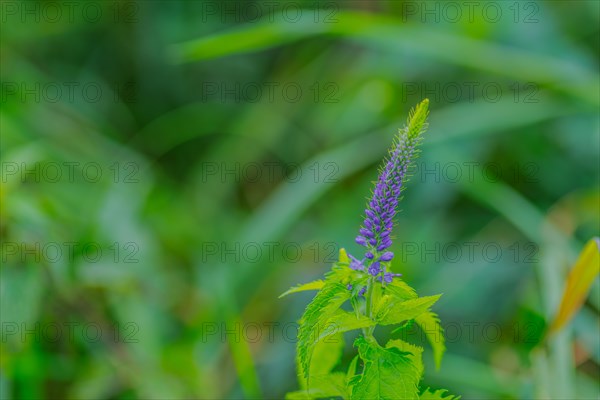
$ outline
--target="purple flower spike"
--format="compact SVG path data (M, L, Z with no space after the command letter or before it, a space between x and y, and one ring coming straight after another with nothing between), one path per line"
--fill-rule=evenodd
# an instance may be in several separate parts
M353 286L352 284L348 284L347 287L348 290L352 290Z
M389 156L380 169L378 178L365 210L365 217L356 240L358 244L368 248L365 257L369 260L374 260L379 256L379 260L370 265L368 260L366 266L369 274L376 276L382 273L381 281L390 282L395 275L382 270L378 261L386 262L391 261L394 256L393 252L384 251L392 246L391 234L399 200L406 180L409 167L411 163L417 155L417 147L421 140L421 135L427 127L426 120L428 112L428 100L424 100L410 113L407 126L400 131L389 152ZM378 253L383 253L380 257Z
M366 286L365 286L359 291L358 295L360 296L364 296L364 294L366 291Z
M392 243L389 236L393 226L393 220L407 174L408 168L416 153L416 147L420 141L420 135L424 127L424 120L427 113L427 104L416 110L414 115L420 114L421 126L409 126L401 131L389 154L388 159L381 170L370 200L365 211L365 218L359 234L364 237L365 241L361 240L359 244L371 249L382 251L390 247Z

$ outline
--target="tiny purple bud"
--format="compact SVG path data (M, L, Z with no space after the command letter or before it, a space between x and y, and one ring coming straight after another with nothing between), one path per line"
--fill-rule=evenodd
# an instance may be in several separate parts
M366 239L362 236L357 236L355 240L356 243L360 245L365 246L367 245L367 243Z
M388 248L389 246L390 245L386 242L385 242L381 244L377 247L377 251L382 251Z
M364 236L369 238L373 238L374 237L373 233L369 230L364 228L361 228L359 231L360 234Z
M380 257L380 261L391 261L394 256L395 255L391 252L386 252Z
M365 255L366 258L368 259L372 259L374 258L374 254L371 252L367 252Z
M401 276L403 275L399 273L394 273L386 272L384 275L383 280L387 283L391 283L394 277ZM382 280L380 279L379 279L380 281Z
M360 296L364 296L364 294L366 291L366 286L365 286L361 288L358 294Z

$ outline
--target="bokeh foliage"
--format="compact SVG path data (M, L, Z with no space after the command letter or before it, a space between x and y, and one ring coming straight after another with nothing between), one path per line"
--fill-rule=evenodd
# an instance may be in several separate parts
M600 7L597 1L481 2L470 19L466 5L459 1L460 19L441 2L365 1L331 2L276 2L271 18L267 2L162 1L92 2L102 13L99 18L79 2L70 15L67 2L57 2L60 18L46 2L2 2L0 149L2 164L0 232L2 242L0 398L279 398L296 387L293 324L310 297L276 299L287 287L321 276L342 246L351 249L376 166L409 108L424 97L431 99L430 133L402 204L394 250L399 255L394 268L423 295L445 293L436 308L446 327L448 352L440 371L426 375L424 382L470 398L597 398L600 355L598 316L600 294L598 282L571 324L548 342L538 345L557 309L568 271L587 239L599 235L600 79L598 74ZM487 243L504 252L500 259L481 253ZM98 261L87 253L89 243L104 251ZM58 244L63 256L43 254L50 244ZM103 332L100 341L90 339L89 324ZM302 174L292 179L281 174L282 165ZM464 243L478 243L472 260ZM488 3L502 15L481 13ZM266 16L255 20L250 4ZM56 164L64 176L51 180ZM261 253L257 258L248 244L258 245ZM463 249L458 259L449 243ZM52 326L63 334L54 341Z

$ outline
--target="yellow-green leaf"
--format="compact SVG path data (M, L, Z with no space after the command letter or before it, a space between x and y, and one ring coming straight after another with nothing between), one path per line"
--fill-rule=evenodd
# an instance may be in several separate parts
M324 324L340 307L344 302L350 298L350 291L344 286L338 283L329 283L320 290L307 307L304 314L301 319L298 332L297 353L298 361L307 380L308 376L310 362L314 350L314 346L318 341L319 334L323 331Z
M372 339L368 340L361 336L354 342L364 363L363 374L357 379L352 388L351 400L378 399L382 400L403 399L409 399L414 400L418 399L418 383L420 379L418 367L413 364L412 353L404 353L394 346L385 349L381 347Z
M293 293L294 293L311 290L320 290L324 285L324 281L322 280L318 280L304 284L301 284L293 287L288 290L279 296L279 298L281 298Z
M419 400L459 400L460 396L449 395L445 389L440 389L433 391L428 387L424 392L419 395Z
M326 340L321 340L315 345L311 362L309 367L310 369L309 373L305 374L301 363L297 360L298 375L300 386L305 391L308 387L308 381L310 378L311 385L311 389L314 385L315 381L315 377L325 376L331 373L334 368L339 362L342 356L345 344L342 332L333 335ZM305 378L308 375L309 379Z
M415 290L403 281L399 279L394 279L392 282L385 286L385 293L387 293L402 301L417 298L418 296Z
M398 349L402 352L409 353L408 357L417 370L418 372L418 376L422 377L424 369L422 358L423 348L406 342L399 339L394 339L387 342L386 348L394 347Z
M565 326L582 305L595 278L600 272L600 238L593 238L586 244L569 274L558 312L549 330L550 333L556 332Z
M344 248L340 248L339 253L339 261L337 261L341 264L349 264L350 262L349 258L345 249Z
M439 299L441 295L437 295L433 296L427 296L409 300L399 303L389 304L389 299L386 303L386 296L382 297L381 303L377 308L376 320L383 325L388 325L400 323L406 320L414 319L426 311Z
M442 357L445 351L445 340L442 327L438 316L434 313L430 311L427 311L415 318L415 321L424 332L433 350L433 352L436 369L440 368Z
M310 389L306 389L286 394L286 400L307 400L319 398L347 398L350 396L347 392L345 378L345 374L339 372L311 377L312 383Z

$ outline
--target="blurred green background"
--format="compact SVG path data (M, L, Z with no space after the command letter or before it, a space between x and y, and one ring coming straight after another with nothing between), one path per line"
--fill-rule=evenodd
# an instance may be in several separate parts
M0 238L2 242L0 398L5 399L87 399L280 398L297 387L294 362L296 323L312 294L277 299L289 286L321 276L342 247L359 254L354 240L377 167L411 107L426 96L430 99L430 128L403 202L394 236L395 268L422 295L445 293L436 308L446 329L448 352L438 372L427 348L425 385L445 387L466 399L557 398L567 399L600 398L599 282L571 324L549 342L537 345L557 309L568 270L586 241L599 234L600 84L599 74L600 2L591 1L440 2L366 1L325 2L247 1L33 2L1 1L1 187Z

